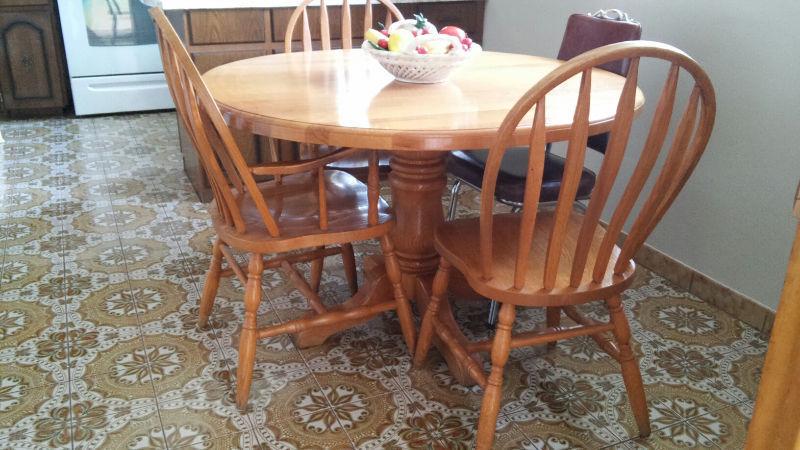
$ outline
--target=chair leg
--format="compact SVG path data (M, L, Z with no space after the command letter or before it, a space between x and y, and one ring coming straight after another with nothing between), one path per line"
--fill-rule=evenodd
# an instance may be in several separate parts
M476 449L481 450L489 450L492 446L496 429L496 421L502 396L503 372L511 349L512 329L515 316L515 305L508 303L502 303L496 333L492 343L491 356L492 368L488 378L484 395L482 400L476 442Z
M418 367L424 362L431 345L433 337L434 325L437 320L440 303L442 299L446 294L449 281L449 273L451 266L446 259L442 257L436 274L433 283L431 298L423 317L414 358L414 365Z
M312 260L311 264L310 279L309 283L313 291L318 293L321 282L321 280L324 262L324 256L316 259ZM325 246L321 246L316 248L316 250L323 250Z
M414 354L416 334L412 310L408 299L402 286L402 276L394 247L389 236L385 235L381 237L381 244L382 250L385 260L386 273L393 287L394 298L397 305L397 312L403 336L410 353Z
M555 327L559 326L561 322L561 309L558 307L546 307L546 325L548 328ZM553 349L556 345L557 341L552 341L547 344L548 349Z
M357 273L354 251L352 244L348 243L342 245L342 256L344 272L350 289L351 295L355 295L358 290Z
M203 330L207 327L209 317L212 311L221 276L221 267L223 255L221 249L222 242L218 239L213 243L212 256L209 270L206 277L199 307L198 328Z
M638 361L632 350L630 343L631 334L628 322L623 310L619 296L614 296L606 301L610 314L611 321L614 325L613 333L619 346L619 361L621 365L623 378L631 407L637 423L641 437L648 437L651 432L647 403Z
M451 189L450 198L450 202L448 212L447 220L450 221L455 219L457 211L458 201L460 190L462 183L461 179L457 179L453 185Z
M248 279L244 299L245 315L240 337L238 366L237 373L237 388L236 399L237 405L241 411L246 409L252 378L254 363L257 338L257 311L260 304L262 291L261 278L263 270L263 262L262 255L255 253L251 255L248 267Z

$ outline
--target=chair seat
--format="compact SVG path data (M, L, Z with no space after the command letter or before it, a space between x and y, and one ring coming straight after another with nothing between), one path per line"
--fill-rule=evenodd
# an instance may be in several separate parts
M496 187L495 197L499 201L506 203L519 204L523 203L528 159L528 148L512 148L507 151L502 161ZM460 151L452 152L447 164L447 168L450 173L473 186L480 187L482 183L486 160L488 156L488 150L478 151ZM557 201L566 159L548 152L545 159L542 185L539 202L546 203ZM594 186L596 176L594 172L584 168L581 175L577 193L577 200L589 198Z
M606 274L600 283L592 282L591 276L599 247L606 233L605 228L598 224L593 236L581 284L574 288L569 287L573 256L584 214L578 211L572 211L568 222L564 248L560 260L560 269L556 278L555 290L543 291L543 275L548 242L555 218L554 210L541 210L537 217L534 238L529 255L525 285L520 291L509 291L513 283L521 214L501 214L494 217L493 277L489 280L483 280L480 271L482 264L478 248L480 224L480 218L461 219L442 224L436 231L434 240L437 251L455 266L464 275L473 289L486 298L524 306L560 306L604 298L624 290L632 281L635 266L632 261L622 275L614 275L613 271L620 249L614 246ZM476 245L464 245L469 241Z
M330 169L343 171L352 175L366 184L369 170L369 150L334 162L326 166ZM389 164L391 156L389 152L382 151L378 151L378 172L381 179L385 179L391 170Z
M388 204L381 198L378 203L378 225L370 227L368 223L368 187L351 175L341 171L325 170L325 179L328 216L328 229L323 231L319 227L319 210L317 194L318 184L316 176L310 173L285 176L281 185L271 181L258 184L270 211L275 218L282 235L278 237L271 237L258 210L250 195L245 195L240 204L242 216L246 224L246 233L240 233L232 226L227 225L219 215L216 200L211 203L210 210L213 224L221 239L230 245L243 250L262 253L283 252L301 248L342 243L382 236L393 223L393 217Z

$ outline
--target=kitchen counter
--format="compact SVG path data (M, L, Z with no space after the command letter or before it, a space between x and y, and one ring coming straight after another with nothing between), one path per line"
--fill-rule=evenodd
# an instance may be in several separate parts
M295 7L300 2L297 0L229 0L225 1L217 0L163 0L162 7L165 10L188 10L211 9L264 8ZM393 0L394 4L415 3L424 3L453 2L458 0ZM342 0L329 0L325 3L329 6L342 5ZM363 5L366 0L351 0L350 5Z

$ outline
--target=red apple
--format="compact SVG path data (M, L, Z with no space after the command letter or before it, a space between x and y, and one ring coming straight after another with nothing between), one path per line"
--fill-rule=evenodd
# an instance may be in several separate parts
M453 36L457 38L460 42L464 40L467 36L465 31L457 27L453 26L447 26L439 30L439 34L445 34Z

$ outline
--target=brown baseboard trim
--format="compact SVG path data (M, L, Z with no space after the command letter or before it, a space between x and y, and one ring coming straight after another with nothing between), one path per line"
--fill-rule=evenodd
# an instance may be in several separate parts
M634 258L637 263L649 269L673 283L712 305L755 328L768 338L772 328L776 313L755 300L730 288L719 282L678 261L658 250L648 245L644 245Z

